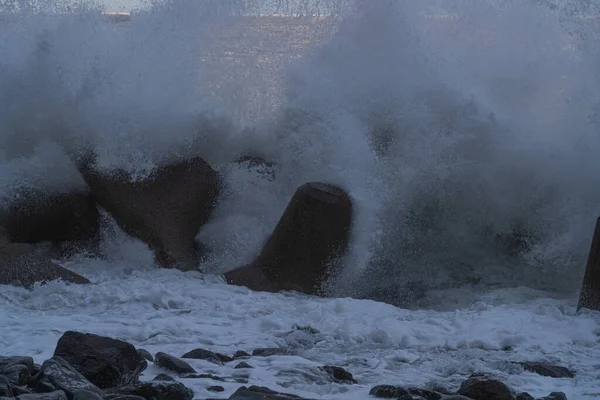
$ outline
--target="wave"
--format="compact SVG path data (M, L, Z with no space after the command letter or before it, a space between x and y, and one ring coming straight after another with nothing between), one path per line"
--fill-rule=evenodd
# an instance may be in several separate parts
M373 298L408 306L429 291L456 287L523 286L571 294L580 282L595 218L600 212L599 139L596 114L598 78L597 28L591 22L600 14L575 2L434 0L412 3L360 1L296 1L274 11L265 1L197 1L164 1L134 13L129 21L108 21L94 3L64 12L65 4L40 9L32 2L20 2L19 11L3 13L0 31L0 196L5 201L22 185L57 190L84 188L73 161L92 148L102 169L123 168L142 177L158 165L193 154L202 156L223 174L227 185L214 216L198 235L214 252L202 267L205 271L222 272L252 259L270 233L296 187L308 181L330 181L346 188L357 204L352 243L343 271L331 281L330 294ZM259 155L277 165L276 180L266 180L254 171L230 163L240 155ZM249 16L263 5L272 16Z

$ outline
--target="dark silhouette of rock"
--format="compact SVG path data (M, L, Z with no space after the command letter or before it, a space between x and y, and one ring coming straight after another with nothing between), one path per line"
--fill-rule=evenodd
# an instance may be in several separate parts
M12 400L68 400L68 398L64 391L58 390L59 391L54 391L47 393L26 394L20 395ZM74 399L72 400L84 400L82 399ZM87 400L93 400L91 399L84 399Z
M274 291L283 290L294 290L309 294L321 294L321 286L333 261L345 253L349 240L352 218L352 203L350 198L342 188L329 184L312 182L305 184L298 188L257 259L251 265L238 268L228 272L224 275L227 282L236 285L246 286L254 290Z
M272 390L265 387L253 386L248 387L242 386L235 391L229 398L229 400L281 400L298 399L302 399L301 397L291 394L280 393Z
M96 201L111 214L122 229L129 234L146 242L154 250L157 264L169 268L175 267L185 271L196 269L198 257L195 238L201 226L207 222L215 206L215 202L220 190L220 180L216 171L200 158L193 158L184 161L159 167L148 178L135 180L124 171L118 170L113 173L106 173L95 170L91 162L81 166L80 169Z
M174 378L166 374L161 373L154 378L153 377L153 381L168 381L173 382L171 381L176 381Z
M195 359L200 359L204 360L209 361L216 364L222 365L223 363L222 359L215 353L211 351L200 348L188 352L183 355L182 358Z
M216 392L223 392L225 390L224 387L216 385L214 386L210 386L206 388L207 391Z
M0 208L0 225L5 227L11 241L22 243L36 243L45 241L58 242L91 240L97 238L99 230L99 214L95 202L89 194L80 192L58 193L49 193L37 190L19 190L4 208Z
M565 367L557 366L546 363L536 362L519 362L520 365L527 371L533 372L538 374L544 376L555 378L574 378L575 375L572 371Z
M115 394L139 396L146 399L153 400L192 400L194 396L192 390L186 387L181 382L161 382L155 381L153 382L146 382L134 385L121 387L114 390Z
M89 280L50 261L44 256L36 252L32 245L17 243L11 243L7 240L2 228L0 228L0 284L9 285L18 285L26 288L30 288L37 282L43 283L56 280L60 280L71 283L80 284L90 283Z
M474 400L513 400L516 398L510 388L500 381L486 374L474 374L461 384L457 394L472 398Z
M529 394L525 392L524 392L517 395L516 400L535 400L534 397Z
M600 310L600 218L598 218L596 224L593 236L583 281L578 305L578 309L585 308L593 310Z
M60 390L64 391L69 399L73 399L75 392L82 390L87 390L98 394L102 394L101 390L87 379L65 360L63 358L55 356L43 363L40 373L33 378L34 385L29 384L37 388L47 388L53 387L56 390Z
M540 400L568 400L566 395L562 392L553 392L549 395L539 399Z
M237 350L233 357L234 360L248 358L252 356L248 353L244 351L240 350Z
M380 398L398 398L405 395L409 394L407 390L403 386L383 385L379 385L374 387L370 390L369 395Z
M292 350L286 347L282 347L280 348L261 348L253 350L252 355L253 356L267 357L275 355L289 355L294 354Z
M87 390L80 390L76 392L75 393L73 399L74 400L102 400L102 396L94 392Z
M58 341L54 356L62 357L78 371L98 387L104 389L136 383L140 374L147 368L147 362L137 351L134 346L124 341L97 335L70 331L66 331Z
M247 363L242 361L233 368L238 369L246 369L253 368L252 366Z
M10 356L12 357L0 357L0 375L5 377L12 386L19 386L26 385L31 377L34 373L34 363L31 357Z
M13 395L12 386L8 378L3 375L0 375L0 397L12 397Z
M179 374L196 373L196 370L192 367L186 362L176 357L167 354L162 352L158 352L155 356L155 364L160 367L170 370Z
M354 384L358 383L353 377L351 373L343 368L335 366L324 366L319 368L329 375L332 381L336 383L345 383Z
M139 354L148 361L149 361L153 362L154 360L153 355L152 357L151 353L144 349L140 349L142 348L138 349L137 350L138 354Z

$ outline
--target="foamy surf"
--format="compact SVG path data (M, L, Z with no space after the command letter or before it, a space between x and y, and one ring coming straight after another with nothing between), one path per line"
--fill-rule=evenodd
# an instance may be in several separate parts
M158 165L194 155L203 157L224 176L227 186L210 221L197 236L214 254L200 268L217 274L253 260L297 187L309 181L329 181L345 187L356 204L352 243L343 271L330 282L330 300L290 294L264 294L227 286L220 279L155 269L148 247L111 228L106 231L102 250L104 261L77 259L66 265L92 280L92 286L78 287L54 283L29 291L5 286L2 291L2 354L33 355L39 362L49 357L60 334L69 328L117 337L150 350L181 354L200 344L225 353L298 341L309 344L299 356L261 359L250 373L250 382L313 398L364 398L373 385L387 383L422 385L434 380L453 389L471 372L493 372L514 387L540 397L559 390L578 400L599 392L594 376L598 315L574 310L595 218L600 214L600 182L598 177L597 72L596 9L573 2L427 1L414 4L364 1L298 2L281 11L263 1L264 11L252 9L258 2L228 1L171 1L125 15L103 15L98 7L19 3L15 10L0 16L0 202L9 201L19 187L64 191L85 188L72 160L92 148L103 170L121 168L143 177ZM316 384L301 373L323 363L339 364L354 373L359 385ZM509 362L535 359L564 364L577 372L574 379L550 379L523 372ZM243 154L260 155L277 165L277 179L265 180L254 171L230 165L232 160ZM294 324L313 327L320 332L316 337L295 338ZM209 397L204 381L186 380L198 398ZM195 367L230 376L234 371L198 363ZM388 301L405 309L348 296ZM151 366L142 379L151 379L158 369ZM224 397L237 387L228 383Z

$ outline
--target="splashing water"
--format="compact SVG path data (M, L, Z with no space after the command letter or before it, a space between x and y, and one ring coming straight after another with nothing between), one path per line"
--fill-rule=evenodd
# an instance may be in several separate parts
M224 174L228 186L211 221L199 232L199 239L213 248L215 256L201 268L220 273L252 259L277 222L295 188L308 181L325 180L344 186L353 197L357 211L351 247L343 271L330 282L331 294L374 298L404 305L415 305L415 298L430 290L457 287L526 286L558 293L572 293L579 285L594 220L600 212L600 178L597 173L600 144L596 113L598 12L593 3L565 2L436 0L406 3L390 1L313 1L281 2L221 0L217 1L165 1L135 12L129 22L111 23L102 16L98 5L75 6L55 3L20 2L13 12L0 13L0 197L7 200L16 188L25 185L60 191L84 187L73 161L89 148L97 153L99 165L105 169L123 168L142 177L159 164L198 153ZM260 155L278 165L277 177L272 182L229 163L243 153ZM427 305L447 304L448 296L432 297Z

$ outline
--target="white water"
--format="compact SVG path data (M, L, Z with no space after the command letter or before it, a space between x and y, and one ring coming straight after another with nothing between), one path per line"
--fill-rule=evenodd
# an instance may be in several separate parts
M422 384L435 379L453 388L472 371L496 371L514 387L540 396L559 389L576 399L599 392L594 376L598 314L575 315L574 308L595 217L600 216L599 139L596 113L598 86L597 22L582 17L598 15L593 3L561 2L554 8L532 1L435 0L410 3L361 1L293 2L283 11L335 13L330 18L227 18L231 12L255 12L256 2L228 1L173 1L135 15L127 24L111 24L85 8L62 15L31 14L25 1L18 17L0 14L0 199L8 200L16 187L28 185L63 191L84 185L68 155L90 148L98 153L101 168L124 168L142 175L159 163L198 153L225 175L228 186L210 223L198 235L216 255L201 268L219 273L253 259L298 185L311 180L328 180L346 187L357 209L351 249L343 273L331 283L331 295L379 298L405 307L434 309L439 311L409 311L370 301L313 299L299 296L261 294L155 269L147 247L107 228L104 261L76 259L67 264L96 283L89 288L53 284L30 291L2 288L1 353L34 355L39 362L51 355L58 336L69 328L119 337L152 350L180 354L197 346L224 352L282 343L294 323L320 329L324 339L299 357L252 360L251 384L291 383L284 391L321 398L362 397L371 385L382 383ZM347 365L362 385L354 387L308 384L296 377L274 377L278 372L308 364ZM578 374L574 380L554 380L512 370L506 360L548 360L572 367ZM278 164L277 179L271 182L228 163L241 154L258 154ZM510 244L515 232L522 234L525 247L516 253ZM186 382L202 399L204 382Z

